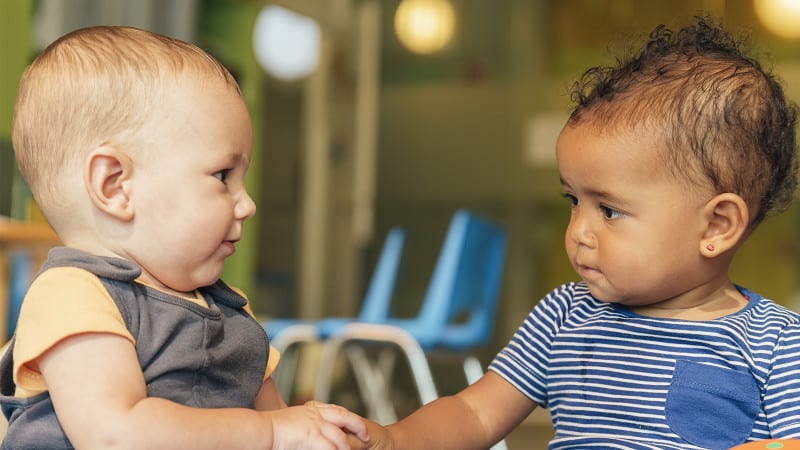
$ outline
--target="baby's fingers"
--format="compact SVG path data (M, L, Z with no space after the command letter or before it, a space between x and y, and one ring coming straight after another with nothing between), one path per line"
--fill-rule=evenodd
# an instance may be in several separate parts
M372 448L372 442L364 441L352 434L347 434L346 437L348 446L350 450L366 450Z
M369 435L367 430L367 426L363 418L342 407L335 405L322 403L317 401L309 401L305 405L316 408L322 418L343 430L356 436L361 440L365 442L369 441Z
M367 420L365 418L369 436L369 441L360 440L355 436L351 434L347 434L347 440L350 450L390 450L394 449L394 444L390 432L384 427L373 421Z

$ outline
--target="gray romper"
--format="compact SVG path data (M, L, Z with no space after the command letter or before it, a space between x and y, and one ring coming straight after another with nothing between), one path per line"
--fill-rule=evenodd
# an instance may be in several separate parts
M75 249L61 247L51 250L41 272L50 268L66 266L81 268L97 275L118 307L128 329L136 341L135 347L146 383L148 396L164 398L188 406L206 408L238 407L253 408L256 396L262 384L268 360L269 344L267 334L261 325L244 309L246 300L220 280L210 286L199 289L208 303L208 308L135 282L142 271L137 265L124 259L95 256ZM48 391L30 398L14 398L15 387L12 376L12 352L10 347L0 362L0 406L10 425L0 449L51 449L72 448L56 417Z

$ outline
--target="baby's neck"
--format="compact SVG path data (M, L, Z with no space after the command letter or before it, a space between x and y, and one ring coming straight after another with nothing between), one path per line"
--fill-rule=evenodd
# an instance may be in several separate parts
M747 306L749 299L732 285L730 285L697 302L666 301L650 305L630 307L634 313L644 316L658 318L665 318L694 321L705 321L720 318L738 312Z

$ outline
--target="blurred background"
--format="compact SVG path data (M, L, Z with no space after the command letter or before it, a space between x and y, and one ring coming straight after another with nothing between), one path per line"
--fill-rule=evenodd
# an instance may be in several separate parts
M508 231L508 253L494 338L480 356L485 367L541 296L560 283L575 278L563 253L563 231L569 214L554 165L554 141L571 108L569 87L587 67L610 63L634 41L638 42L658 24L682 24L703 11L720 18L730 30L750 34L755 54L784 80L789 98L800 101L800 2L789 0L402 0L0 0L0 214L34 224L41 220L15 167L10 137L11 119L17 82L26 65L49 43L70 30L96 24L127 24L194 42L220 59L237 76L252 115L255 131L254 159L248 177L249 190L258 204L258 215L247 224L245 238L226 268L225 279L246 291L260 317L315 317L356 314L386 230L401 224L409 234L403 269L396 293L397 315L415 313L423 296L449 220L457 208L469 208L502 223ZM799 225L796 208L766 222L746 243L735 263L733 280L790 307L800 307Z

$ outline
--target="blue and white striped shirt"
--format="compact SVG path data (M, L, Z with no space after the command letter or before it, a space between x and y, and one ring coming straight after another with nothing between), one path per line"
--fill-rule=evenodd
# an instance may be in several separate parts
M749 304L739 312L718 319L702 322L644 317L631 312L627 307L595 300L584 283L568 283L554 290L535 306L508 344L496 357L490 367L534 402L550 409L555 431L549 449L586 448L642 449L727 449L748 440L800 437L800 315L743 288L738 289L749 298Z

